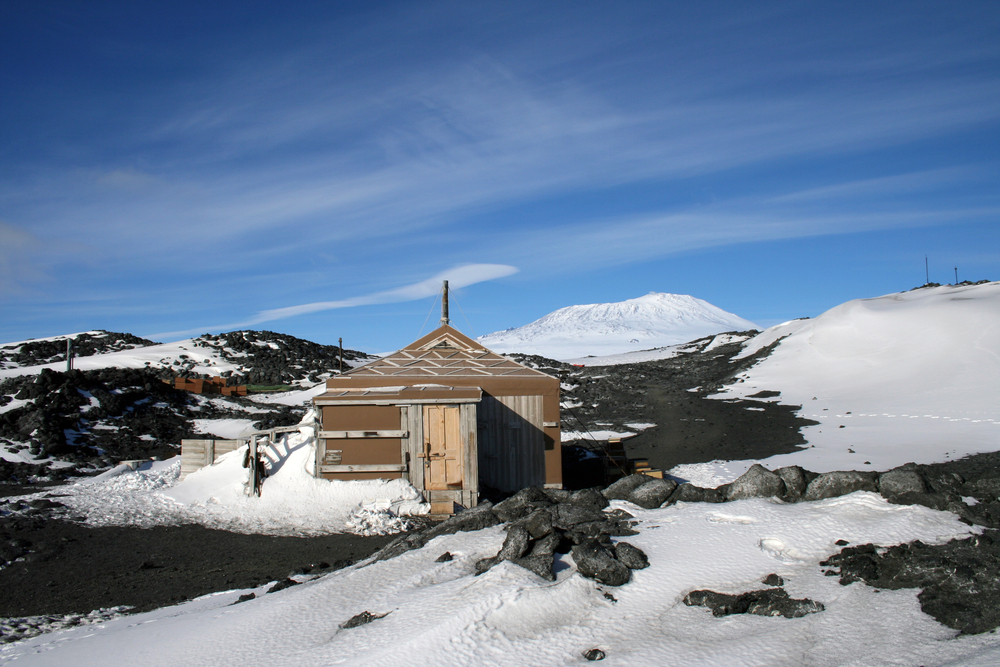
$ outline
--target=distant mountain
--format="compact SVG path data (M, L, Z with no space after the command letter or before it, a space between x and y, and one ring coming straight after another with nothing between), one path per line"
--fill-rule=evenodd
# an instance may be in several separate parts
M569 306L553 312L527 325L489 334L478 339L486 346L499 353L516 352L562 360L581 358L590 355L607 355L674 345L718 333L756 329L754 323L718 308L703 300L687 295L652 292L644 296L616 303Z

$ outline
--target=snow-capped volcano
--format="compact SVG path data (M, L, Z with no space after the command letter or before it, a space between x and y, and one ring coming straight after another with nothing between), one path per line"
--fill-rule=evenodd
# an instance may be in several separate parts
M555 311L527 325L486 335L478 339L487 347L500 353L517 352L564 360L594 355L606 355L673 345L718 333L730 331L744 331L757 328L754 323L719 308L703 300L687 295L652 292L644 296L616 303L569 306Z

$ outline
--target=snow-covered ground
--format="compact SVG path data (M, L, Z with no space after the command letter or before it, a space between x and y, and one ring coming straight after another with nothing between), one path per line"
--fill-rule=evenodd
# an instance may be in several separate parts
M640 533L624 539L646 551L652 564L619 589L603 587L577 573L571 555L558 556L555 583L507 562L476 577L475 561L496 554L505 536L500 527L437 538L422 548L384 562L359 564L268 595L231 606L244 591L221 592L169 608L54 632L0 648L0 664L88 666L115 663L134 665L300 665L583 665L586 649L601 648L607 665L965 665L977 667L1000 664L1000 635L960 636L921 612L916 589L880 590L858 583L843 587L817 564L841 549L835 542L893 544L919 539L932 544L979 531L950 514L919 506L893 505L874 494L859 492L823 501L788 504L772 499L741 500L722 504L685 503L647 511L620 500L612 504L635 515ZM996 381L1000 374L1000 282L972 287L941 287L847 303L813 320L794 322L768 330L748 344L745 355L781 338L772 355L742 375L717 398L745 397L764 390L780 391L782 403L803 403L802 414L822 422L805 430L808 449L763 461L769 468L795 463L813 470L852 469L884 470L908 461L929 462L1000 449L1000 409ZM182 519L238 530L308 533L348 522L349 508L389 491L352 490L311 479L309 435L301 432L284 443L260 499L243 496L242 452L234 453L176 485L175 463L135 472L120 470L72 488L62 502L94 523L124 521L140 525ZM764 587L759 580L772 571L784 577L789 595L821 601L826 610L797 619L736 615L723 618L680 602L688 591L705 588L734 593ZM681 466L671 472L705 487L731 481L753 462L737 461ZM387 616L348 630L340 625L363 610ZM435 562L447 550L454 560Z
M713 334L731 331L744 331L758 328L753 323L702 300L689 296L653 292L647 295L617 303L568 306L526 325L482 336L479 341L490 349L500 353L518 353L533 354L560 360L579 359L592 355L603 356L642 351L680 344ZM591 360L578 362L599 365Z
M586 664L583 652L597 646L608 654L604 664L629 666L690 665L993 665L1000 661L1000 638L993 634L954 638L954 633L921 612L915 590L881 591L859 584L844 587L822 573L816 562L839 550L835 540L889 544L919 539L932 544L975 531L950 514L919 507L890 505L876 495L860 492L845 497L791 505L760 499L738 501L724 505L692 504L647 511L616 501L640 520L640 534L626 539L652 556L650 568L634 572L633 582L619 588L604 587L576 573L571 556L560 556L556 582L550 583L511 563L502 563L481 576L474 576L475 561L496 554L505 536L500 527L436 538L424 547L388 561L356 565L271 595L257 588L258 598L230 607L245 590L214 594L177 606L36 637L0 649L0 664L106 666L109 659L133 666L280 666L561 665ZM782 576L792 597L807 597L825 604L824 612L796 619L737 616L716 619L707 609L682 605L683 595L699 587L733 593L764 587L759 580L773 571ZM339 626L362 611L388 616L348 630ZM450 562L434 562L446 550L454 557Z

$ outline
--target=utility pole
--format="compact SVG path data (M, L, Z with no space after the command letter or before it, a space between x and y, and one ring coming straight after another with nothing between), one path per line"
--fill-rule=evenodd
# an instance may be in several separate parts
M343 338L341 337L337 340L339 340L339 373L342 374L343 372Z
M449 312L449 289L448 280L443 281L442 306L442 316L440 322L440 326L450 325Z
M955 274L955 285L958 285L958 280L957 267L954 268Z

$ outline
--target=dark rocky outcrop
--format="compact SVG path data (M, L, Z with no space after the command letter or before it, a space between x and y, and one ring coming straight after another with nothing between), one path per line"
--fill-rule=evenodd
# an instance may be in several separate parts
M736 595L725 594L707 590L698 590L690 592L683 600L684 604L690 606L705 606L712 610L713 615L718 617L736 614L752 614L764 616L782 616L786 618L797 618L824 610L824 604L808 599L792 599L783 588L770 588L762 590L751 591Z
M980 535L937 545L929 545L916 541L907 544L884 547L869 544L846 548L820 564L839 576L843 586L860 580L873 587L886 589L921 588L918 597L923 611L943 624L964 634L978 634L1000 627L1000 531L989 530Z

